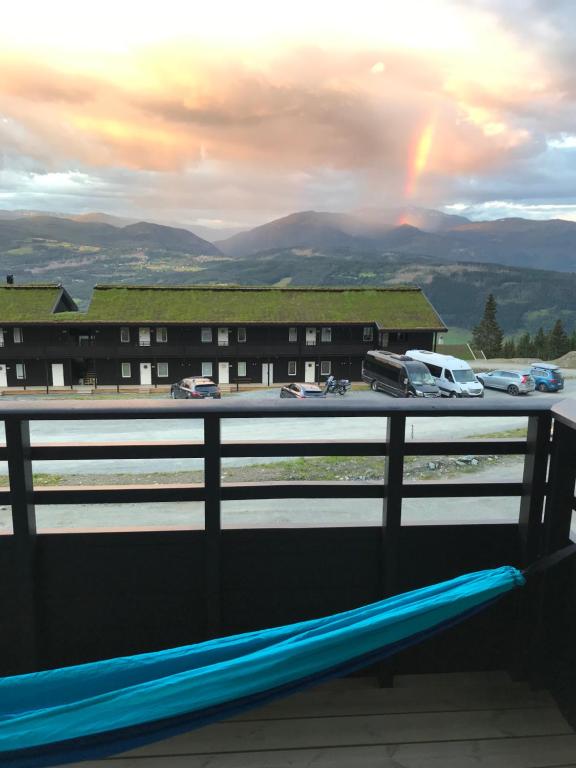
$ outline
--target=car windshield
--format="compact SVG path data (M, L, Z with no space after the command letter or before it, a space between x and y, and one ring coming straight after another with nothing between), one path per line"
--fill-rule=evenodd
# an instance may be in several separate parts
M468 369L463 370L453 370L452 372L455 380L460 383L468 383L475 382L476 378L472 370Z
M435 381L433 377L425 366L422 364L421 366L411 365L406 367L411 383L415 385L434 385Z

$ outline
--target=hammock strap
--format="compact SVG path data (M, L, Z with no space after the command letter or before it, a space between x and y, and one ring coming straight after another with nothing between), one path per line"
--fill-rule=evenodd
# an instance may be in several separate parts
M547 570L550 568L555 566L569 557L576 554L576 543L571 543L561 549L540 558L521 572L527 578Z

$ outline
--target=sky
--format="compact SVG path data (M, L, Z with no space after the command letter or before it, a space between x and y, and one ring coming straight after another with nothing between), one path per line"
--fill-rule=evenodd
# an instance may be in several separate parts
M293 0L289 3L260 0L164 0L155 4L121 0L80 3L67 0L33 0L3 5L0 32L0 208L79 213L95 210L132 218L217 227L249 227L300 210L343 211L381 207L426 206L483 220L511 216L576 219L576 36L575 0L354 0Z

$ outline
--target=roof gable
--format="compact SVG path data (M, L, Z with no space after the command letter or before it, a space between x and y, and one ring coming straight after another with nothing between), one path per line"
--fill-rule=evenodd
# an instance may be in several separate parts
M77 306L62 286L56 284L36 285L6 285L0 286L0 323L41 322L54 319L55 313L70 312L77 314Z

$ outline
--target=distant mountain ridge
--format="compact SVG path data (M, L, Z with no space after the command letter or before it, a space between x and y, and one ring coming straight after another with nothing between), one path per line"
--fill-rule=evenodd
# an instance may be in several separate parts
M216 243L224 253L233 256L250 256L268 250L294 247L323 249L348 247L433 257L448 261L463 261L483 263L499 263L511 266L568 271L576 271L576 222L562 220L503 219L492 221L472 222L460 217L449 217L442 219L437 231L426 231L408 223L393 226L389 215L383 215L380 221L374 213L368 219L364 216L309 211L290 215Z
M76 221L68 219L46 216L31 216L10 220L0 220L0 253L19 248L30 241L47 240L82 246L125 248L160 248L164 250L183 252L194 254L220 255L219 249L211 243L197 236L185 229L179 229L146 222L139 222L120 227L105 223L89 221Z

